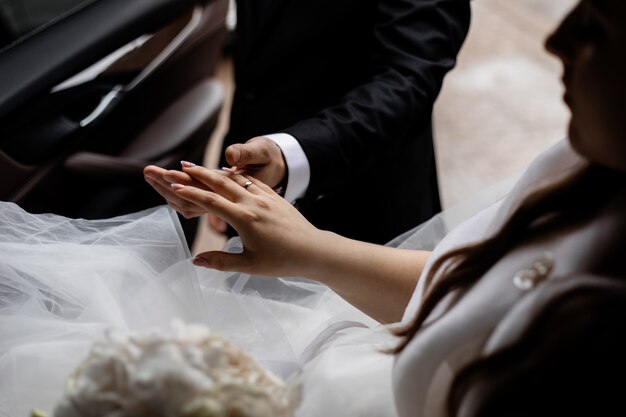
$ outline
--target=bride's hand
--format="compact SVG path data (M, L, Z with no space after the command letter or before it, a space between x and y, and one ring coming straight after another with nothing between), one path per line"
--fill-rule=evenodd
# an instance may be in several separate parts
M288 275L302 275L307 273L308 265L314 265L315 248L324 232L317 229L302 216L298 210L277 194L268 186L252 177L197 167L183 167L183 171L197 182L202 184L205 189L177 183L171 185L177 197L191 204L211 212L224 219L238 232L243 244L243 253L235 254L218 251L201 253L194 260L194 264L219 270L244 272L271 276Z
M166 200L167 204L186 218L192 218L200 216L208 212L205 208L181 198L177 194L171 187L172 183L182 184L197 187L202 189L206 189L205 185L195 180L185 173L180 171L172 170L167 170L154 165L150 165L144 168L144 177L147 183L151 186ZM181 164L189 164L186 161Z

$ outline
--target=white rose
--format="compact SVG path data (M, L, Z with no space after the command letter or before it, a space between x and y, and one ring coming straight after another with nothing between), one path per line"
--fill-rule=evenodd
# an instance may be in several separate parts
M109 331L103 339L95 343L88 357L79 367L68 381L65 395L54 412L54 417L218 417L288 417L292 415L293 404L289 405L288 396L284 383L275 376L262 368L250 357L221 336L213 334L204 326L176 323L167 331L153 331L141 334L124 333L119 331Z

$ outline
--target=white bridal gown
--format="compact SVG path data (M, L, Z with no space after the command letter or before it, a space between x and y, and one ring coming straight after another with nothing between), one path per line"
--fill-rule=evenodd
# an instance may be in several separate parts
M354 308L324 286L304 279L277 279L194 268L176 216L167 206L113 219L96 221L74 220L52 215L30 215L12 203L0 203L0 417L26 417L34 407L50 412L62 394L66 378L87 354L92 343L108 328L138 330L169 326L174 317L190 323L203 323L228 338L282 378L301 385L303 396L296 416L440 416L453 371L506 338L498 328L498 324L526 294L511 283L512 276L547 250L560 254L548 241L512 252L495 265L477 287L446 313L445 317L414 340L397 359L380 351L397 343L387 329ZM451 247L478 240L495 230L528 190L567 174L581 162L564 141L547 152L522 179L513 192L449 233L437 248L431 260ZM481 209L487 201L494 201L509 185L505 184L459 208L450 210L391 242L390 245L431 250L451 226ZM423 289L419 284L404 317L408 321L416 312ZM574 267L555 262L555 271L562 272ZM239 240L230 240L229 250L238 250Z

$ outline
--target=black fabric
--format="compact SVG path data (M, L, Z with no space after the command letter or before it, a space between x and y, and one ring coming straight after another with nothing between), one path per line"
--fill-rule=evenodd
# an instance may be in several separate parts
M311 164L311 181L306 196L298 202L299 208L316 226L354 238L381 243L427 219L440 210L431 127L431 112L445 73L452 68L469 26L470 9L469 0L324 0L308 1L286 0L237 0L238 20L234 49L236 89L232 108L230 129L223 146L245 141L259 135L282 132L290 133L299 141ZM253 7L266 6L262 15L256 15Z

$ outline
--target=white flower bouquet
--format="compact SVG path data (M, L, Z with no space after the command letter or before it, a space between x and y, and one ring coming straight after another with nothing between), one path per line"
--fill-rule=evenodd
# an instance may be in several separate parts
M68 380L65 395L54 411L54 417L286 417L293 415L293 409L286 386L280 379L261 367L249 356L223 337L213 334L204 326L175 323L169 331L152 331L144 333L125 333L118 331L109 331L104 338L96 342L87 358ZM42 415L35 411L32 416Z

